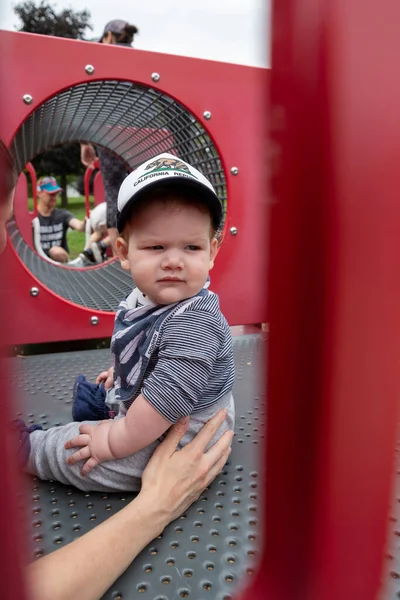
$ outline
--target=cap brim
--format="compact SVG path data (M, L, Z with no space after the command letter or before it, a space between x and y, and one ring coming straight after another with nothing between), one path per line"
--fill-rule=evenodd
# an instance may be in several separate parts
M221 202L216 194L205 185L199 181L191 180L185 177L176 176L173 178L166 178L161 181L154 181L148 184L140 191L132 195L131 199L127 201L121 212L118 213L117 220L117 228L120 233L123 231L130 214L133 205L146 193L157 188L174 187L178 182L180 187L197 191L201 193L202 198L209 208L212 215L214 227L218 230L221 226L223 215L223 211Z

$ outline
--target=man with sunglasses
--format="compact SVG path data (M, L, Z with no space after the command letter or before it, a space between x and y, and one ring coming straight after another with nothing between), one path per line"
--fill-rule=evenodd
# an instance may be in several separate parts
M100 163L104 186L107 205L107 228L110 241L112 246L117 236L116 222L117 212L117 199L118 191L123 181L129 172L123 162L107 149L97 146L96 148ZM137 27L123 20L112 20L105 27L102 36L98 41L99 43L131 47L135 36L138 32ZM96 152L92 144L88 143L81 143L81 161L86 166L92 166L96 159Z

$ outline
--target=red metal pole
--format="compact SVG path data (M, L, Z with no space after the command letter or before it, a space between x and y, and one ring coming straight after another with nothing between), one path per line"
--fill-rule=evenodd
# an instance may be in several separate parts
M89 217L91 208L90 207L90 181L93 171L100 168L99 162L98 158L92 166L87 167L84 176L84 188L85 200L86 216Z
M400 4L394 0L353 2L346 0L278 0L274 5L273 32L271 131L272 135L272 186L270 264L268 283L270 331L268 373L268 416L264 545L259 572L245 597L254 600L375 600L379 591L392 476L400 384L400 199L400 80L396 75L396 59L400 51Z

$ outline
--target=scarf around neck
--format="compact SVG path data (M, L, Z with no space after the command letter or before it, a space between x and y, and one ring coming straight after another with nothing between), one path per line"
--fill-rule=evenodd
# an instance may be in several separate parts
M111 343L111 349L114 359L114 383L115 395L118 400L129 401L137 395L141 385L152 354L158 348L161 329L167 320L172 317L183 307L190 305L199 298L208 295L209 278L203 288L194 296L176 303L167 305L158 305L151 302L136 287L120 304L116 313L113 333Z

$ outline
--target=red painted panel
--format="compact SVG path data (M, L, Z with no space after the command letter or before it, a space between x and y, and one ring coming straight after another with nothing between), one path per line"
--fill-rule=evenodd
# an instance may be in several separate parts
M266 112L266 85L268 70L128 49L37 35L2 31L0 35L0 74L6 71L8 84L0 90L3 117L0 127L0 135L8 144L20 125L34 109L51 96L70 86L95 79L131 80L133 72L135 82L155 86L187 107L207 129L222 157L227 179L228 193L228 211L226 236L212 275L212 289L220 294L222 309L231 325L260 323L266 321L264 285L265 281L264 261L268 242L266 222L265 166ZM71 339L72 331L64 317L64 302L54 297L48 308L59 324L55 339ZM26 301L25 290L20 290L20 301L28 320L32 305ZM42 77L31 65L44 64L53 77ZM85 64L92 64L96 70L91 77L85 73ZM21 99L27 93L33 96L33 103L27 106ZM155 71L160 74L160 81L154 85L150 76ZM206 122L203 116L204 111L210 111L213 117ZM34 326L32 322L29 339L34 339ZM238 167L238 175L231 174L231 167ZM230 227L237 228L237 235L230 235ZM37 323L37 335L42 330L40 319ZM86 336L93 337L93 330L88 328ZM23 330L17 334L20 340L24 334ZM25 272L21 278L29 277Z

